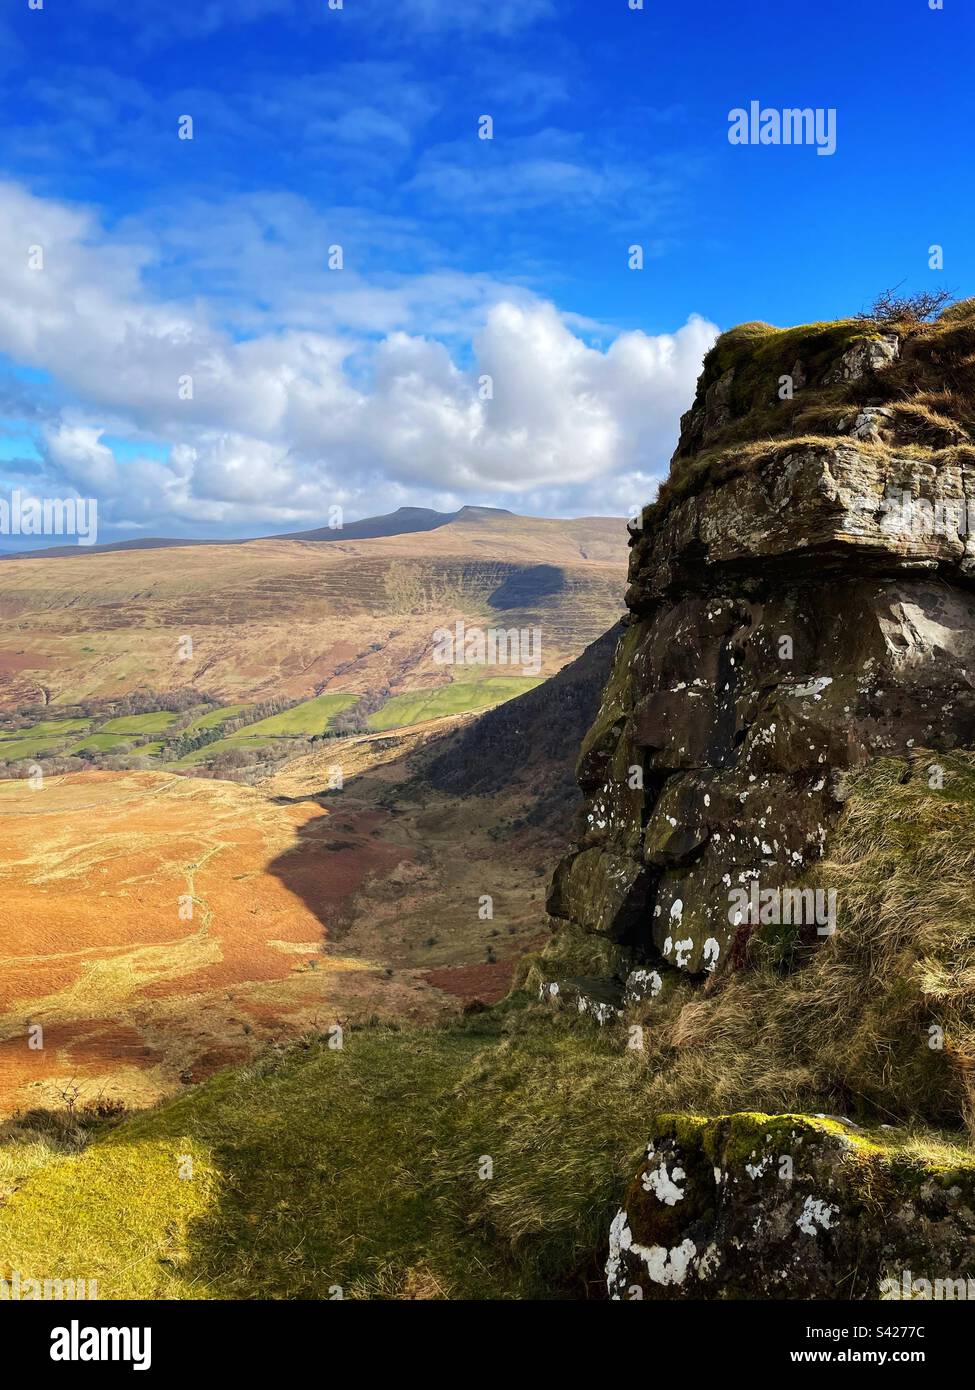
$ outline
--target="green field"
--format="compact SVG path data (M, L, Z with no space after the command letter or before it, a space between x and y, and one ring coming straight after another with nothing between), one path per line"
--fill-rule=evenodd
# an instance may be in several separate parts
M267 737L248 740L229 736L210 743L187 754L174 761L171 765L175 767L200 765L207 762L218 754L233 749L247 748L256 749L273 744L274 739Z
M72 736L90 729L97 721L90 718L73 718L43 721L26 730L0 732L0 762L14 762L27 759L50 757L62 753L68 757L85 751L105 753L135 741L149 733L162 731L177 717L172 713L158 711L145 715L112 719L100 726L96 732L89 733L79 742L75 742ZM139 751L151 755L159 752L163 745L155 741Z
M334 717L355 703L357 696L345 693L333 693L319 696L305 701L279 714L268 717L233 733L227 737L236 742L257 738L276 737L306 737L324 733Z
M24 735L0 740L0 761L12 762L24 759L44 757L50 756L62 748L65 741L64 737L36 737L31 730Z
M81 718L44 721L27 730L0 732L0 762L11 762L57 754L110 753L123 746L167 731L179 717L174 712L154 711L139 715L119 716L99 725L96 720ZM512 676L492 676L452 682L437 688L414 691L392 697L367 723L370 730L383 731L457 714L482 710L521 694L539 684L541 679ZM306 739L327 732L335 716L354 705L358 697L351 693L329 693L306 700L291 708L241 728L178 759L174 766L202 765L229 749L262 749L281 739ZM188 726L187 733L216 729L253 708L247 704L235 704L207 710ZM143 756L157 756L165 747L159 740L132 750ZM87 736L73 744L70 738L83 730Z
M65 718L67 719L42 721L25 729L14 731L0 730L0 741L11 739L21 739L29 735L31 737L66 736L88 728L94 722L89 718Z
M492 677L478 681L457 681L437 688L415 691L392 697L368 721L369 730L382 731L457 714L485 709L520 695L541 683L541 678L511 677Z
M245 704L235 704L221 707L214 709L192 721L187 727L186 733L191 734L201 730L218 727L231 720L240 716L252 706Z
M272 745L275 740L285 738L306 738L324 733L335 716L354 704L358 698L354 694L334 693L311 698L281 713L253 723L180 758L177 765L195 765L208 761L215 756L232 749L255 749ZM210 728L222 721L209 716L203 716L211 720ZM249 706L231 706L226 709L241 711ZM224 718L233 717L224 713Z
M72 756L83 751L102 752L110 752L123 745L129 745L132 741L132 737L117 733L107 733L97 732L90 735L79 743L72 745L69 751Z
M71 736L90 727L92 720L83 718L42 721L28 729L0 731L0 762L13 762L18 760L49 756L59 750Z
M100 732L108 734L123 734L128 736L161 733L168 729L177 718L175 713L164 711L154 711L141 715L117 717L100 726Z

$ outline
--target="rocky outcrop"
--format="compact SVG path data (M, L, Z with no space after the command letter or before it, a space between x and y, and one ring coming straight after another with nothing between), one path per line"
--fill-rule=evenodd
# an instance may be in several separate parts
M823 1117L742 1114L708 1120L693 1116L660 1116L655 1123L644 1162L612 1223L606 1274L611 1299L736 1298L778 1299L965 1298L975 1297L975 1160L926 1161L914 1155L893 1133L881 1144L846 1121Z
M801 1115L735 1115L709 1120L685 1114L656 1119L645 1160L612 1224L605 1281L610 1298L970 1298L975 1292L975 1161L931 1163L909 1153L900 1143L880 1144L843 1120Z
M881 756L975 744L975 448L975 305L969 301L923 329L876 328L858 321L786 331L751 324L722 337L709 355L666 484L632 532L627 619L600 711L584 740L577 772L585 798L576 844L557 869L549 898L550 914L622 947L619 986L631 989L676 971L702 980L743 963L762 912L789 912L811 948L835 930L843 903L820 903L802 891L806 872L823 854L843 802L846 775Z

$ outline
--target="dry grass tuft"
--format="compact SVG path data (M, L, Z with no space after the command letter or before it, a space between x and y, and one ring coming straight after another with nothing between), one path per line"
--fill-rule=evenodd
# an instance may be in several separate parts
M798 942L756 934L748 970L727 977L711 995L677 993L662 1015L647 1010L653 1041L648 1063L652 1109L819 1111L850 1113L869 1121L975 1130L975 759L966 753L936 758L946 771L943 790L929 788L927 768L937 760L918 753L905 783L902 762L882 761L859 780L833 844L831 858L816 869L815 885L838 890L839 930L811 956Z

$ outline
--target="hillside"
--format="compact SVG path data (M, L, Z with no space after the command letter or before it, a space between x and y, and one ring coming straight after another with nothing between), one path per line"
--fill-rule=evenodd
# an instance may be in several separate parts
M86 553L54 557L9 557L3 562L0 590L0 708L60 706L192 687L225 704L276 699L295 701L335 692L369 697L373 707L391 696L489 677L537 678L552 674L610 626L620 611L621 576L625 562L625 529L619 520L596 518L562 521L528 518L489 509L467 508L433 529L361 538L341 533L328 543L290 539ZM484 629L540 629L540 646L515 665L442 665L433 660L436 631L460 621Z
M910 936L928 916L920 893L902 939L908 950L872 994L822 997L823 975L774 1004L780 971L741 983L724 1001L683 996L649 1019L641 1009L601 1028L574 1008L553 1012L536 998L555 968L591 972L599 950L563 940L554 952L527 964L521 988L506 1004L432 1030L374 1025L347 1029L339 1050L327 1033L224 1073L153 1111L132 1117L32 1113L4 1126L0 1156L0 1274L18 1268L66 1278L79 1268L98 1280L102 1298L350 1298L584 1299L617 1296L696 1296L677 1279L652 1284L617 1213L634 1173L626 1201L631 1221L645 1223L669 1274L659 1236L683 1218L679 1193L723 1173L723 1198L703 1190L693 1209L697 1244L713 1231L730 1243L765 1231L768 1250L729 1283L700 1290L711 1297L872 1297L893 1270L963 1271L971 1257L969 1211L975 1201L975 1160L958 1125L941 1132L912 1123L909 1105L870 1127L824 1116L838 1100L831 1070L864 1016L905 1004L898 973L911 980L934 941L930 935L912 947ZM863 888L863 925L882 904L886 921L854 947L880 959L906 883L936 879L948 851L959 868L975 860L975 775L969 768L933 808L919 786L902 786L892 807L889 782L852 794L849 805L854 837L843 852L874 866ZM946 828L940 848L892 866L875 852L888 841L892 816L903 822L923 808ZM777 1108L794 1085L780 1029L785 1011L803 1034L806 1114L772 1117L751 1107ZM971 871L940 900L946 913L971 920ZM831 1214L842 1203L841 1242L810 1221L810 1236L794 1225L803 1212ZM829 1025L838 1046L820 1058L816 1031ZM648 1134L666 1165L659 1179L646 1156ZM781 1182L781 1159L795 1156L795 1182ZM802 1029L803 1008L819 1006L815 1027ZM884 1058L877 1053L874 1076L883 1085ZM837 1261L823 1268L819 1256L832 1248ZM698 1118L682 1121L672 1112L683 1107ZM483 1178L483 1155L492 1160L490 1181ZM630 1041L646 1021L640 1048Z
M572 777L575 744L595 713L616 640L612 632L540 688L485 715L420 723L406 730L348 738L293 760L255 787L182 778L164 772L86 773L46 779L41 795L23 780L0 781L0 828L7 853L0 888L0 1116L25 1105L58 1108L76 1087L82 1104L99 1097L135 1106L150 1103L278 1039L293 1039L331 1020L431 1021L454 1013L470 999L495 1000L506 991L519 957L544 937L544 886L579 799ZM456 772L449 793L429 772L430 765L460 768L483 746L497 773L503 746L511 776L466 788ZM479 922L471 887L472 874L494 895L494 917ZM25 1018L45 1029L45 1047L29 1049ZM335 757L341 756L345 786L329 791ZM516 751L528 741L534 756L519 768ZM548 736L556 715L564 737Z
M347 807L365 795L391 814L376 843L395 833L416 850L415 870L377 876L352 896L344 951L383 939L404 963L424 948L443 952L429 982L447 977L462 941L480 940L493 970L514 925L513 989L488 1010L483 995L433 1028L366 1020L336 1041L327 1030L218 1076L144 1116L27 1114L10 1121L0 1159L0 1248L9 1262L53 1275L91 1269L110 1296L253 1298L253 1268L265 1272L260 1296L378 1298L855 1299L964 1296L975 1274L975 938L975 662L965 503L975 483L975 301L936 320L851 321L785 331L752 324L722 337L707 358L665 490L633 530L626 623L548 686L415 746L401 763L379 733L359 740ZM602 664L613 661L576 766L583 799L549 889L550 936L536 894L513 887L537 851L540 866L571 804L547 809L538 789L560 782ZM268 784L283 805L306 805L323 770L321 749ZM800 383L801 405L776 394L783 374ZM193 1182L179 1179L180 1154L193 1158ZM904 494L925 505L904 520ZM541 949L514 960L533 935Z
M442 513L428 508L404 506L391 513L344 523L341 527L327 526L257 538L185 538L141 536L85 547L87 554L110 553L119 551L185 547L191 545L232 545L253 544L255 540L279 540L332 542L343 539L367 539L372 537L398 535L435 529L458 518L462 511L489 511L509 515L504 509L466 508L456 512ZM15 556L22 558L60 558L78 556L78 545L53 545L31 550L0 552L0 559Z

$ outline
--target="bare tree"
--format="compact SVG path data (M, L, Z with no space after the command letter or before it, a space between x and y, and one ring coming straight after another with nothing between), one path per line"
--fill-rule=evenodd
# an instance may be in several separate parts
M916 326L936 318L946 307L955 302L955 296L945 288L931 291L921 291L908 295L898 294L901 285L882 291L869 310L862 311L856 316L861 320L886 326L898 323Z

